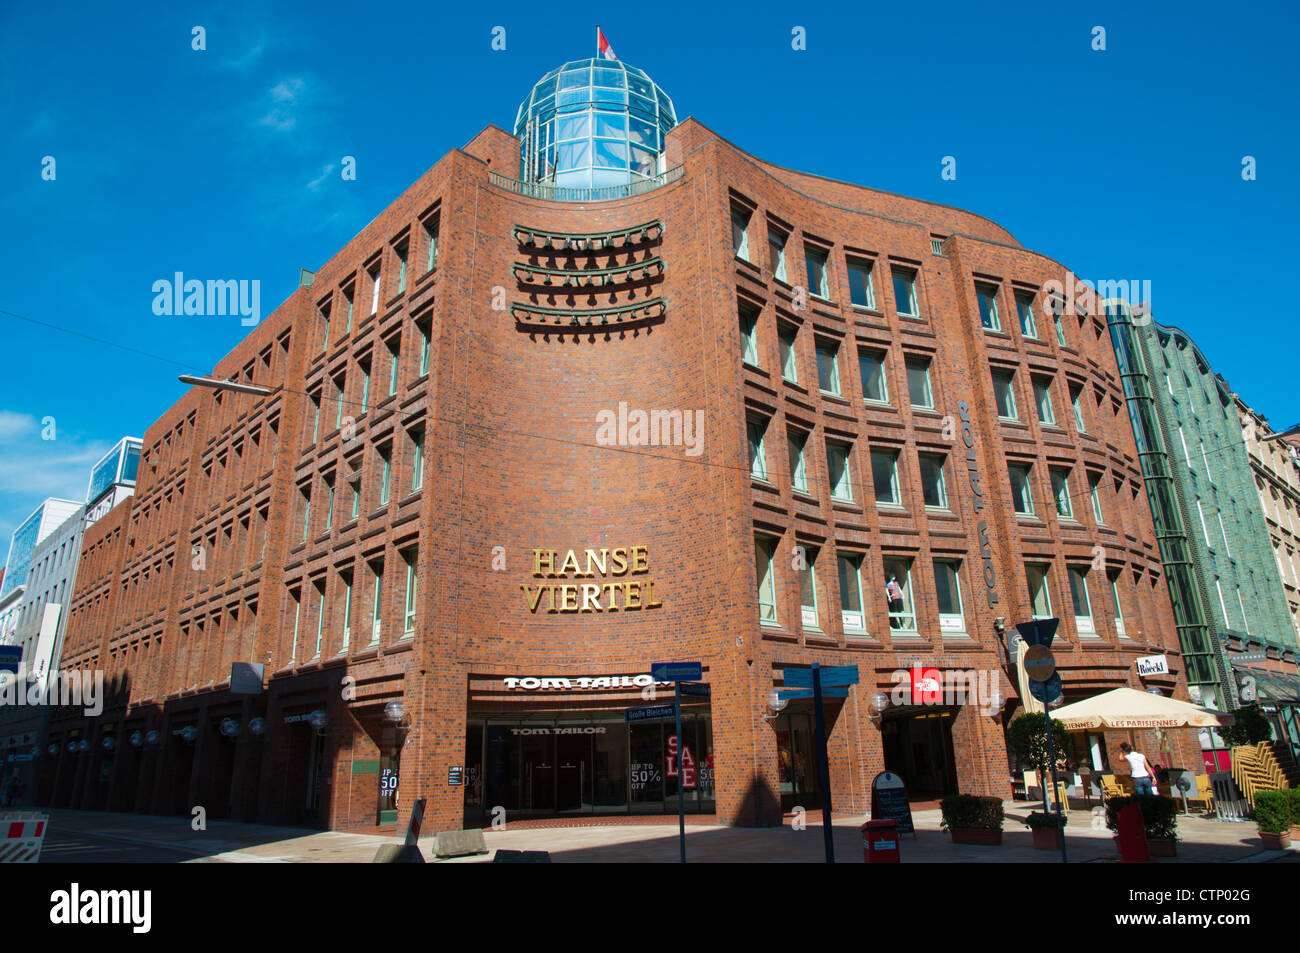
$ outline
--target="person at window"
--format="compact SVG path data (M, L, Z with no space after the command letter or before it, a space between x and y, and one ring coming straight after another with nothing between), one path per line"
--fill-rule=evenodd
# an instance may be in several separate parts
M1134 751L1126 741L1120 745L1121 752L1130 765L1130 775L1133 780L1136 794L1140 795L1144 794L1150 795L1154 794L1153 785L1155 778L1155 772L1150 763L1142 753Z

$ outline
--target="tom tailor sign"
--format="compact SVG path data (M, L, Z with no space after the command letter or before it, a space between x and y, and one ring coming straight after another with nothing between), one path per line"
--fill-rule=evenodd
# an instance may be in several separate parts
M957 404L962 425L962 440L967 449L966 457L973 508L977 515L981 513L986 504L985 498L980 485L980 475L978 470L973 429L971 424L969 407L966 402L961 401ZM986 588L988 606L992 607L999 602L996 586L996 573L993 563L987 520L981 518L977 525L981 557L983 565L983 577Z

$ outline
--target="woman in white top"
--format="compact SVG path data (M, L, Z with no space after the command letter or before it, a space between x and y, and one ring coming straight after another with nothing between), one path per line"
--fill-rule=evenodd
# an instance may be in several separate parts
M1134 782L1136 794L1154 794L1155 771L1143 753L1134 751L1128 743L1121 743L1120 748L1121 752L1130 765L1130 774Z

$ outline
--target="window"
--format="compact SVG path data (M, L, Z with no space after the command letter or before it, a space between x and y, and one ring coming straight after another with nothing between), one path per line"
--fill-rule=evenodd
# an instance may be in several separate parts
M759 313L757 309L742 303L739 307L740 328L742 341L742 355L745 363L757 368L761 366L758 355L756 327Z
M1204 446L1204 442L1200 440L1199 444L1206 476L1210 483L1213 484L1214 480L1208 464L1208 457Z
M808 492L808 487L805 452L808 433L790 427L788 434L789 460L793 489L804 492Z
M824 299L830 296L827 272L827 266L828 254L826 250L804 243L807 280L810 293Z
M389 501L391 474L391 444L386 444L376 449L381 462L381 483L379 505L386 505Z
M912 270L895 266L891 268L892 281L896 312L901 316L910 317L919 317L919 311L917 303L915 286L916 272Z
M316 443L318 439L319 423L322 398L322 392L319 391L309 396L313 410L313 425L311 443Z
M363 414L368 410L369 404L371 377L371 360L368 358L358 362L358 366L362 374L363 380L362 399L360 412Z
M1079 433L1086 433L1087 431L1082 412L1082 406L1081 402L1082 398L1083 388L1070 388L1072 408L1077 429Z
M768 237L771 269L775 278L783 282L787 282L787 277L785 257L785 248L788 236L784 233L774 228L769 227Z
M1033 378L1033 386L1039 419L1042 424L1048 426L1056 426L1056 421L1051 398L1050 385L1050 379L1040 378Z
M290 664L296 664L299 633L299 629L301 605L301 589L295 589L290 591L290 597L293 604L294 617Z
M424 440L425 432L423 428L418 428L409 432L412 445L412 477L411 490L415 491L422 488L424 460Z
M1109 582L1113 601L1113 606L1115 621L1115 629L1117 636L1124 638L1126 637L1124 625L1123 614L1120 603L1118 587L1119 573L1110 576Z
M872 310L876 310L872 272L872 262L864 260L849 258L847 262L847 270L849 282L850 300L853 305Z
M1027 465L1017 464L1010 464L1008 469L1014 513L1033 516L1034 510L1029 476L1031 468Z
M402 558L406 566L406 590L403 638L410 638L413 634L415 629L417 600L417 577L418 547L413 547L402 552Z
M1069 483L1069 470L1049 469L1056 514L1063 519L1074 519Z
M327 350L329 342L330 314L331 308L331 301L328 299L320 305L320 312L323 325L322 352Z
M1051 599L1048 584L1048 565L1044 564L1028 563L1026 567L1026 575L1033 619L1052 618Z
M1000 331L1001 328L997 305L998 286L978 283L975 285L982 326L985 330Z
M325 526L326 532L332 527L335 495L335 478L334 474L330 474L323 477L324 484L327 489L327 515Z
M864 396L864 400L871 402L888 403L888 392L884 366L885 353L880 351L860 350L859 355L860 373Z
M886 599L888 607L889 624L891 631L902 633L916 633L916 620L910 583L910 559L886 558L884 562L884 576Z
M865 618L863 610L860 578L861 556L849 554L838 554L837 562L842 621L845 631L865 632Z
M325 602L325 581L323 577L318 584L314 584L318 595L318 624L316 636L315 650L313 655L313 659L318 659L321 655L323 643L323 625Z
M1099 495L1099 487L1102 477L1089 475L1088 479L1090 490L1090 494L1093 512L1097 523L1104 526L1105 521L1102 513Z
M844 501L853 501L853 496L849 446L839 442L827 441L827 462L832 498Z
M423 377L429 373L430 363L431 337L431 321L425 321L417 325L420 337L419 376Z
M350 641L350 627L352 607L353 585L353 577L351 572L340 573L340 579L343 583L344 589L342 631L342 650L346 652Z
M302 542L306 542L309 536L310 520L311 486L308 484L300 489L303 500L303 523Z
M878 505L895 506L901 505L897 469L898 454L893 451L871 451L871 461L875 500Z
M931 390L929 374L930 360L923 358L916 357L906 359L906 369L911 406L922 408L934 408Z
M379 641L381 632L383 563L381 559L371 564L371 569L373 577L373 590L371 625L371 635L370 644L374 645Z
M404 292L406 287L407 262L409 247L409 241L405 238L393 248L398 261L398 282L397 293L400 294Z
M1226 534L1226 530L1224 525L1221 511L1216 512L1221 531L1221 534L1225 544L1225 552L1230 559L1232 556L1229 543Z
M1236 591L1242 618L1243 629L1249 634L1249 627L1244 607L1244 602L1242 598L1240 586L1237 586Z
M1229 628L1230 626L1227 613L1220 580L1216 576L1216 588L1221 608L1222 616L1225 628Z
M838 345L832 342L821 341L817 343L816 348L820 389L824 393L835 395L840 395L837 360Z
M780 355L783 378L792 383L798 383L795 349L798 328L781 322L778 328Z
M1020 330L1023 337L1033 339L1038 337L1033 309L1033 295L1027 292L1017 291L1015 297Z
M936 599L938 603L941 633L964 633L965 629L960 590L959 575L960 563L949 560L934 560L934 568Z
M1053 318L1056 335L1058 343L1061 347L1067 346L1066 338L1060 310L1053 309Z
M351 491L351 500L350 519L357 519L359 514L361 495L361 485L362 475L359 468L349 476L349 483Z
M731 221L733 250L736 257L745 261L750 261L749 255L747 230L751 215L751 211L733 206L731 210Z
M381 282L380 265L377 261L368 271L372 285L372 300L370 314L373 315L377 313L379 308Z
M948 509L944 471L944 457L931 454L920 454L918 458L925 506L929 508L942 509Z
M336 419L334 425L335 430L341 428L342 424L345 399L346 378L346 374L342 374L333 379L336 397Z
M391 356L389 386L388 395L392 396L397 393L400 363L400 335L395 335L386 342L386 346Z
M343 289L343 293L347 304L345 334L350 333L354 311L354 304L355 284L350 284Z
M1202 502L1198 497L1196 504L1198 514L1203 533L1203 537L1208 548L1212 548L1208 533L1208 530L1204 515Z
M1093 622L1086 582L1086 570L1079 568L1069 567L1068 571L1074 612L1077 629L1080 635L1096 635Z
M776 542L769 537L759 536L755 538L755 556L756 564L757 596L760 612L760 622L764 624L777 624L773 553Z
M437 264L440 218L435 214L425 221L424 226L427 244L426 265L426 272L434 271Z
M1015 421L1018 417L1013 385L1014 373L1001 371L993 371L992 375L998 418Z
M800 581L800 593L801 621L804 626L819 629L818 603L816 591L815 562L819 552L817 548L805 547L803 566L799 571Z
M764 438L767 422L748 417L747 425L750 471L753 478L766 481L767 474L764 444Z
M1183 429L1181 425L1178 424L1177 431L1187 467L1191 469L1190 457L1188 451Z

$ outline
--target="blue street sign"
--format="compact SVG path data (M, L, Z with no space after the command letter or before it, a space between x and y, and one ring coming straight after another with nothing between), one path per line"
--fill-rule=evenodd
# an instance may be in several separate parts
M1059 618L1045 618L1017 624L1015 627L1022 637L1030 646L1039 645L1050 647L1060 622Z
M859 673L857 665L846 665L848 666L820 667L820 676L822 688L859 684ZM785 686L795 688L811 688L813 684L812 669L788 668L782 671Z
M7 671L16 675L18 673L22 657L23 650L22 646L0 646L0 671Z
M709 683L678 683L678 687L683 695L702 697L711 697L711 687Z
M778 697L784 700L812 699L813 695L813 688L796 688L777 691ZM823 698L848 698L848 686L834 686L822 689Z
M669 663L654 663L651 667L651 674L656 681L663 682L681 682L698 681L702 679L703 673L702 664L698 662L673 662Z
M1062 690L1061 676L1058 672L1049 677L1045 682L1039 682L1028 678L1028 684L1030 692L1036 699L1045 704L1049 704L1061 696Z
M625 710L625 719L627 723L672 718L675 714L675 705L662 705Z

